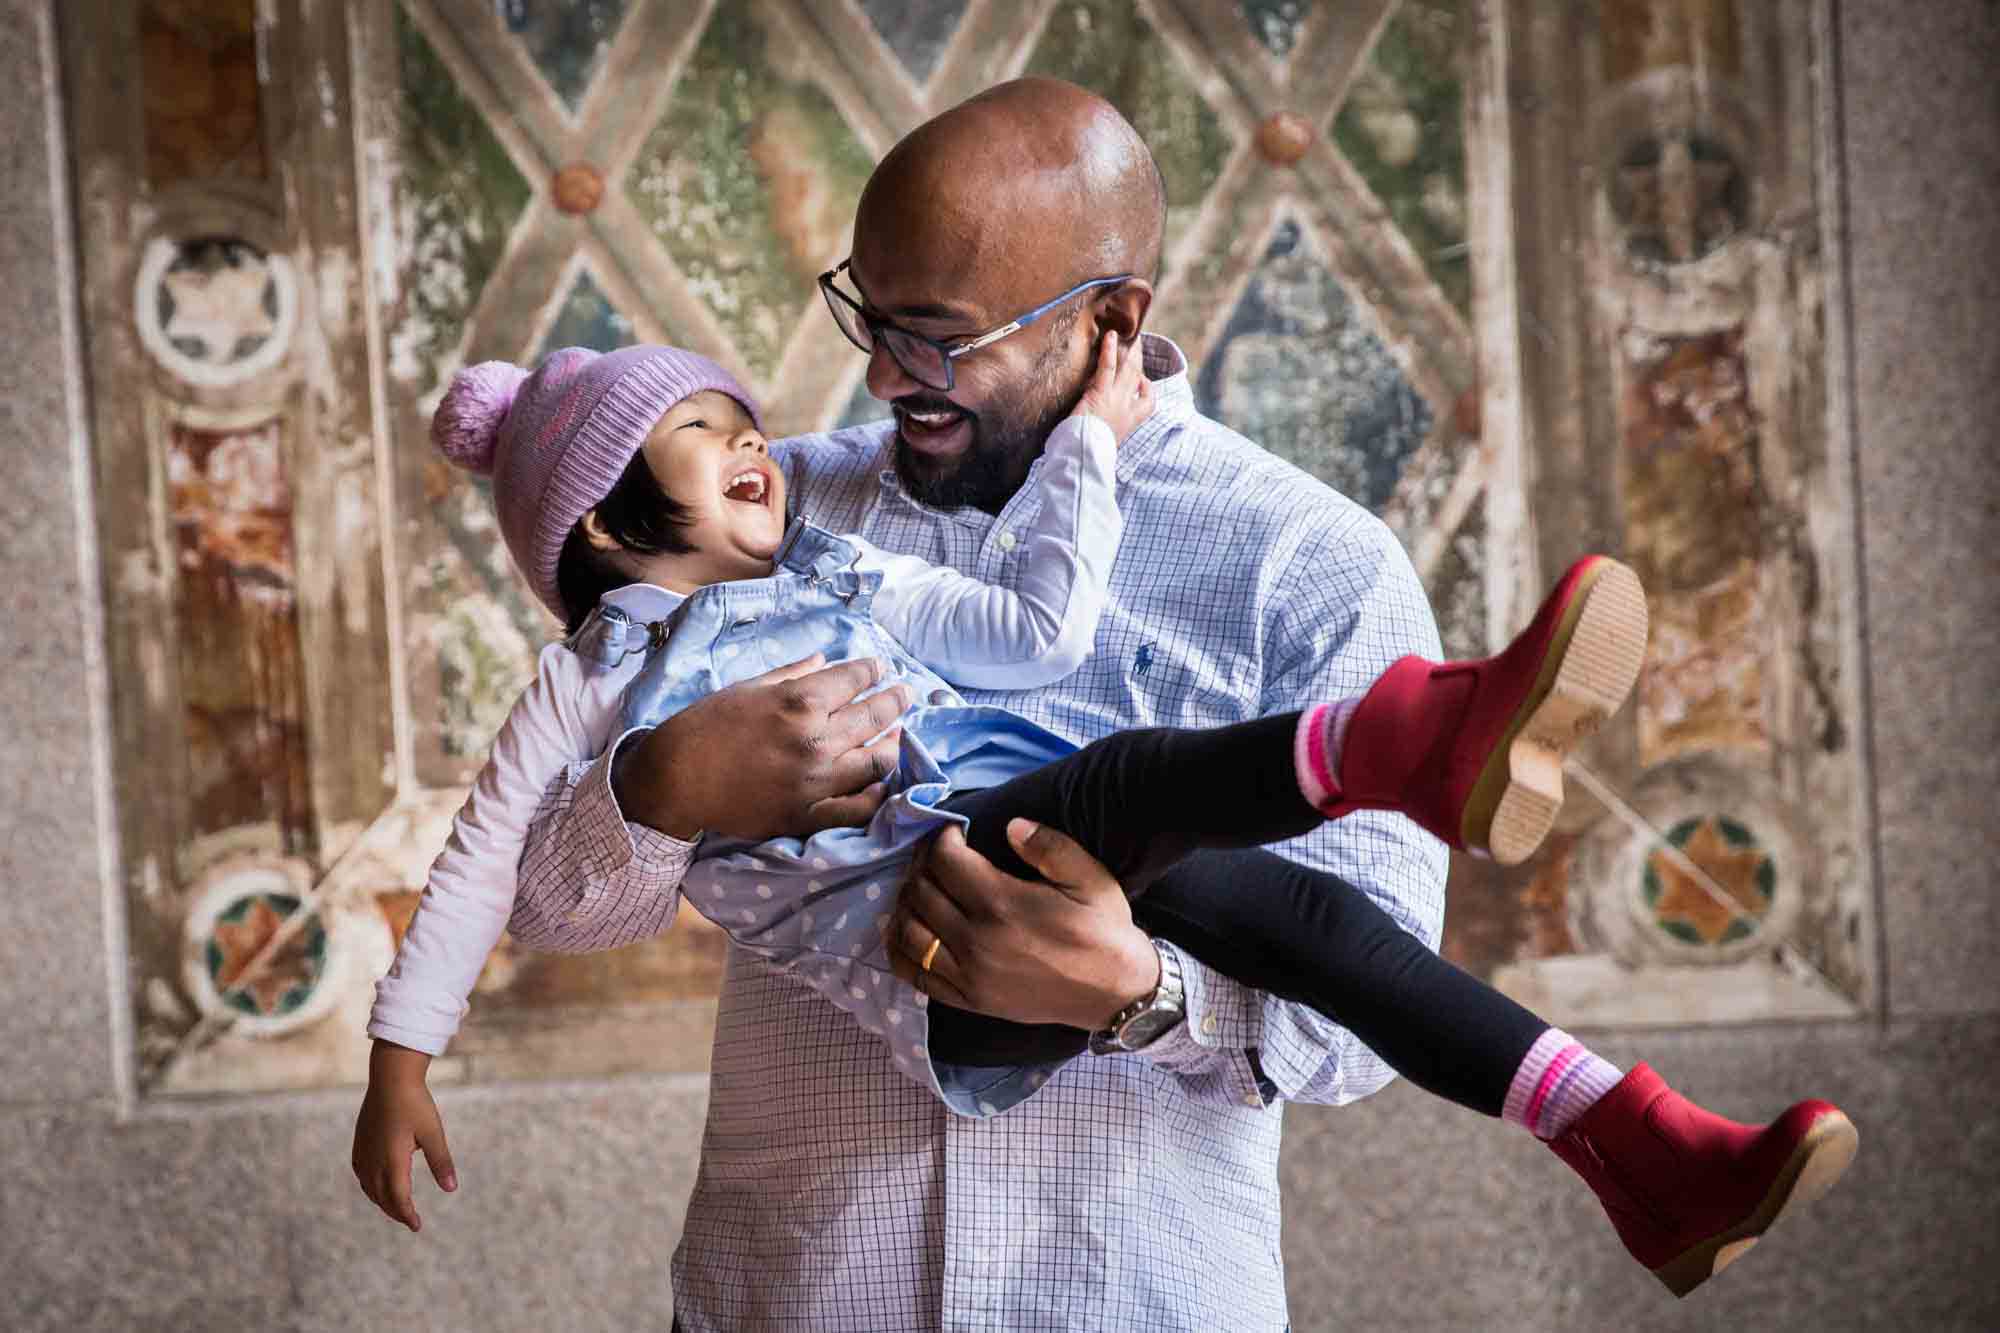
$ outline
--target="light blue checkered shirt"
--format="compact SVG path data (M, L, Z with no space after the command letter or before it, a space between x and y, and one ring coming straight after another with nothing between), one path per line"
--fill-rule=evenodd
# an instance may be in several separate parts
M1313 1011L1248 990L1182 954L1188 1022L1140 1055L1077 1058L1023 1107L988 1121L955 1118L894 1070L887 1048L815 993L731 948L721 992L705 1143L674 1272L677 1317L686 1330L1281 1330L1286 1324L1277 1173L1282 1099L1343 1103L1379 1089L1392 1072L1350 1034ZM1435 623L1411 564L1386 528L1365 510L1195 410L1183 355L1169 341L1147 335L1146 366L1158 389L1158 411L1120 449L1117 471L1125 529L1093 655L1077 673L1039 692L964 691L972 701L1000 703L1079 743L1130 726L1213 726L1356 694L1401 654L1440 655ZM1010 586L1040 497L1031 479L998 515L925 510L902 493L891 467L886 423L781 445L795 506L818 524ZM591 878L594 892L658 892L661 841L621 824L601 765L574 768L551 792L521 865L524 898ZM1353 815L1279 849L1353 882L1434 948L1442 928L1446 849L1399 816Z

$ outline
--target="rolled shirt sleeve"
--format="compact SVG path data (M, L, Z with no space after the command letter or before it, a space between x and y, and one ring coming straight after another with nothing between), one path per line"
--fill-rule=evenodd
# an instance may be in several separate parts
M509 933L525 947L545 952L578 953L611 949L661 933L672 923L680 902L679 887L695 857L697 841L679 839L624 817L612 786L613 768L624 748L646 734L646 729L632 729L620 735L596 761L571 764L549 787L528 828Z

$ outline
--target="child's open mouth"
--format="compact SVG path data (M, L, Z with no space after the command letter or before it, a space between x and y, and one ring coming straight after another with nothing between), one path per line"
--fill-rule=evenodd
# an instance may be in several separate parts
M919 412L899 406L894 410L901 437L906 444L925 454L940 455L958 452L972 443L973 425L971 415L961 410Z
M751 467L743 470L732 476L726 484L723 493L725 499L762 507L766 505L769 489L768 481L762 469Z

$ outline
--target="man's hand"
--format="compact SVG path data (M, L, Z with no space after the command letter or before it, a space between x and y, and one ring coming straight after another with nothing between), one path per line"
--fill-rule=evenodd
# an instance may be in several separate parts
M1086 1030L1100 1030L1123 1008L1158 988L1160 960L1148 936L1133 923L1127 898L1117 880L1076 842L1055 830L1016 818L1006 829L1009 842L1048 882L1024 881L999 870L966 843L959 826L950 826L918 851L889 937L895 973L944 1003L1020 1023L1058 1023ZM919 966L934 939L940 942L927 972Z
M885 668L878 658L857 659L829 666L819 654L717 691L692 704L622 750L611 774L613 791L627 818L685 840L703 831L734 838L804 837L825 828L864 825L882 802L899 757L900 729L888 730L913 702L910 688L900 683L862 700L858 696L881 681Z
M449 1193L457 1189L457 1180L439 1112L424 1080L431 1056L377 1039L372 1052L368 1088L356 1122L351 1164L363 1191L386 1215L417 1233L422 1222L412 1200L412 1153L420 1147L439 1187Z
M1106 422L1120 445L1151 415L1156 405L1151 383L1144 373L1142 347L1137 339L1124 344L1114 331L1107 329L1100 340L1092 376L1074 412L1091 414Z

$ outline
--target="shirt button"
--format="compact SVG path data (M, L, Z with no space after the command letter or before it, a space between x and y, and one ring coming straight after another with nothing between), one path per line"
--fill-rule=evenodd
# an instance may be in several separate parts
M998 543L1002 550L1009 551L1013 550L1017 544L1017 540L1011 530L1003 530L998 536Z
M1261 1096L1256 1091L1252 1091L1245 1094L1244 1100L1247 1107L1262 1109L1263 1104Z
M945 706L951 703L951 695L947 690L939 689L931 692L928 699L929 703L934 706Z
M1201 1029L1204 1035L1214 1036L1218 1030L1219 1026L1217 1018L1210 1014L1202 1020Z

